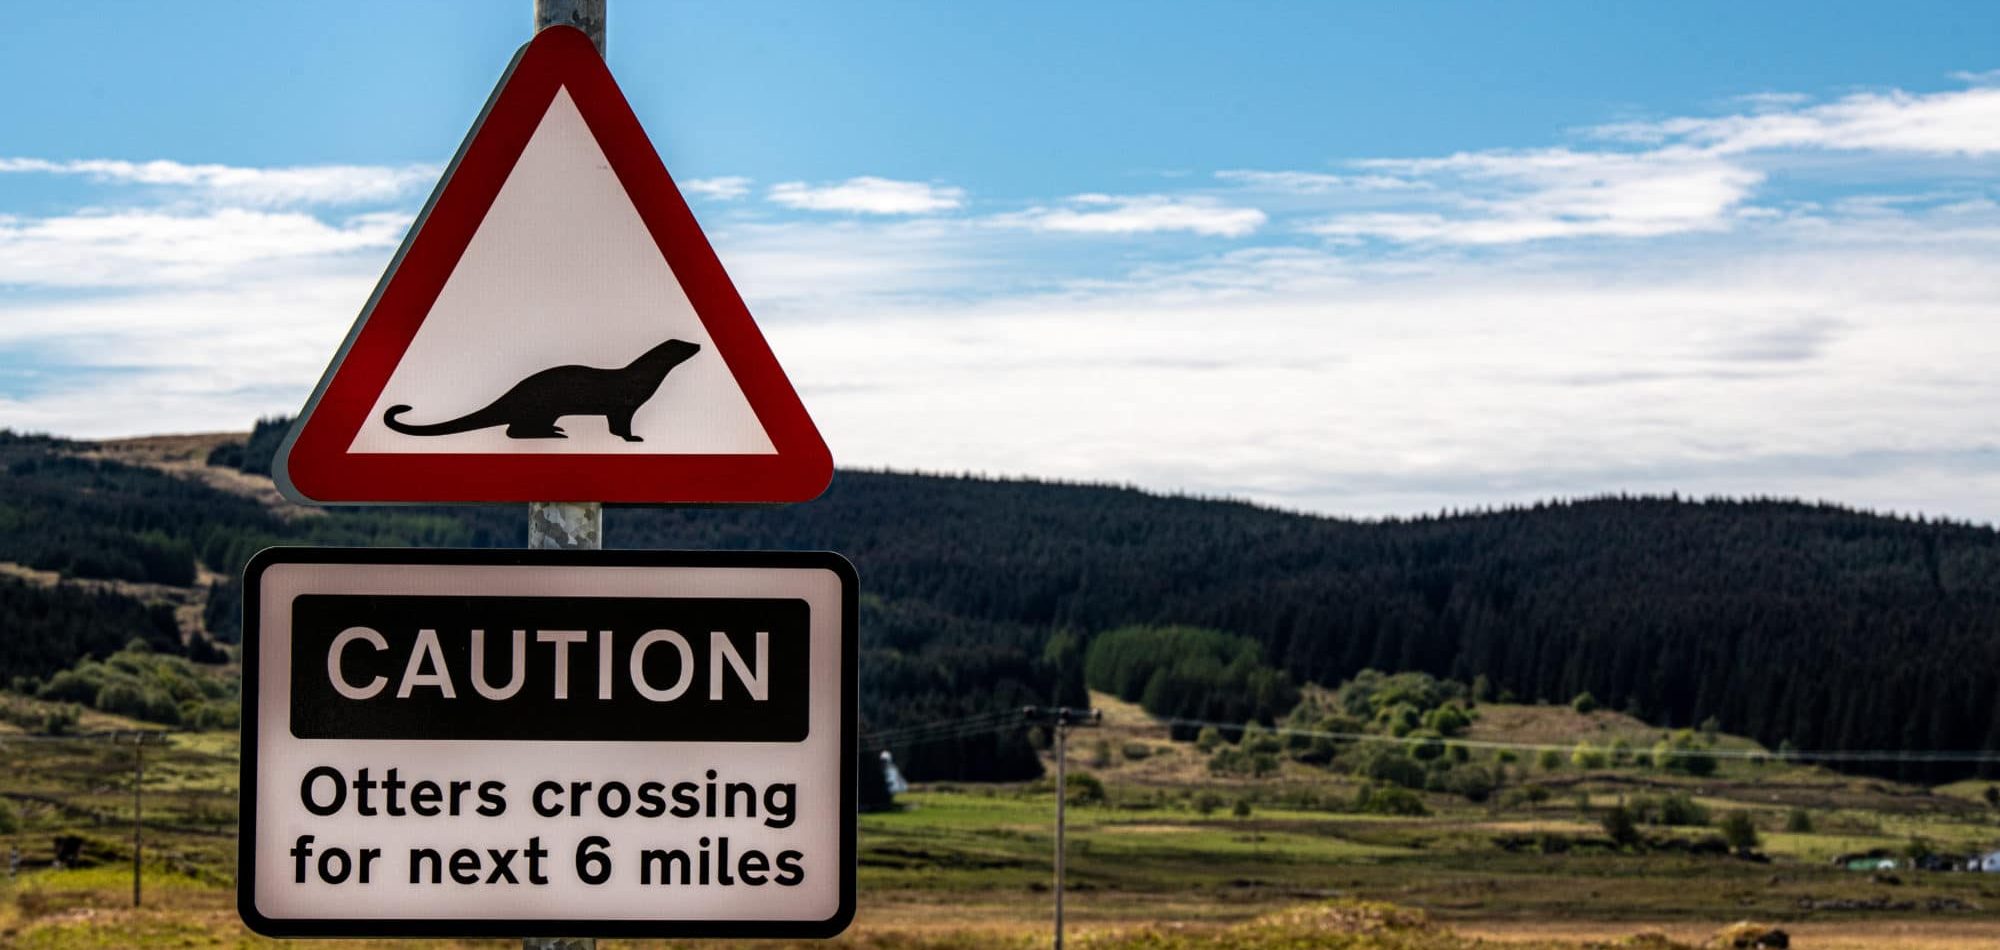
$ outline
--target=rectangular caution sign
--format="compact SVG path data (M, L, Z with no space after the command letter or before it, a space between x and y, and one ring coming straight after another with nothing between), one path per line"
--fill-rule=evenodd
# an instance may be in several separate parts
M251 929L272 936L490 936L823 937L841 932L854 913L856 584L851 564L831 553L426 550L271 548L255 557L245 572L243 798L238 908Z

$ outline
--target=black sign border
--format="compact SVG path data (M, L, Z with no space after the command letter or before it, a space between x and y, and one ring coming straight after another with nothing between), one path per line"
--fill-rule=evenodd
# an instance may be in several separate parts
M246 565L243 584L242 693L237 901L239 915L251 931L267 937L495 938L572 936L649 938L760 939L821 939L837 936L849 926L856 911L858 577L852 564L838 553L793 551L527 550L515 549L428 549L271 547L256 553ZM711 920L392 918L271 918L255 909L255 865L261 580L266 569L279 564L360 564L375 565L819 569L835 573L841 588L840 808L839 903L834 915L819 921Z

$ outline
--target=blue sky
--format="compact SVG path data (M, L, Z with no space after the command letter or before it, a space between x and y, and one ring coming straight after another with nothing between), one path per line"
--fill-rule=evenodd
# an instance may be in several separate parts
M1988 520L2000 513L2000 442L1992 434L2000 224L2000 6L1968 4L669 4L613 0L608 60L845 464L1046 475L1240 496L1308 510L1377 515L1615 491L1793 495ZM0 39L0 115L0 424L86 436L243 427L256 414L295 410L529 23L523 3L39 4L15 12Z

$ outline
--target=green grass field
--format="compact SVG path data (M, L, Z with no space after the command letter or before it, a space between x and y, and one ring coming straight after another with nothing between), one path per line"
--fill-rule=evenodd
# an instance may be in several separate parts
M1816 937L1793 946L1959 947L2000 945L2000 876L1903 870L1882 876L1835 868L1831 856L1875 848L1902 851L1917 837L1946 852L2000 843L2000 824L1978 785L1935 792L1797 766L1733 762L1701 779L1629 768L1519 772L1506 787L1541 784L1550 794L1536 804L1502 795L1480 805L1449 795L1424 794L1428 815L1411 817L1355 813L1355 780L1291 762L1266 779L1212 778L1192 745L1173 743L1136 709L1099 697L1110 713L1101 734L1079 733L1071 766L1103 780L1105 797L1069 809L1068 916L1083 945L1110 947L1350 946L1360 948L1472 947L1472 934L1527 946L1572 947L1657 929L1688 945L1736 920L1755 919ZM19 851L21 871L0 881L0 945L14 947L261 946L235 920L232 892L237 736L178 733L146 747L144 907L131 908L132 743L0 737L0 792L9 818L0 846ZM862 815L859 858L860 916L845 944L874 947L1042 945L1049 916L1054 797L1043 784L928 786L900 796L897 810ZM1619 849L1605 837L1596 813L1622 798L1682 790L1713 813L1750 812L1762 836L1759 860L1695 852L1677 845L1713 834L1713 828L1644 828L1650 846ZM51 869L58 835L83 839L80 867ZM1093 761L1100 736L1115 749L1136 742L1150 754ZM1784 831L1794 809L1806 811L1812 831ZM1506 707L1506 718L1529 722L1529 707Z

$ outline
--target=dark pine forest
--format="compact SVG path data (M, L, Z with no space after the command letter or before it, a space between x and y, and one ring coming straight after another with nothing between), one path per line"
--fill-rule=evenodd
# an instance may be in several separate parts
M1248 638L1295 682L1337 683L1366 668L1487 681L1522 700L1564 701L1582 691L1661 726L1686 727L1714 716L1726 730L1810 750L2000 749L2000 533L1968 524L1904 519L1785 501L1608 497L1497 511L1371 522L1308 516L1238 503L1044 482L843 471L820 501L782 509L608 510L607 541L612 547L805 548L839 550L856 563L863 583L863 727L889 731L1034 703L1083 701L1081 659L1093 635L1129 625L1192 625ZM80 457L90 446L0 433L0 559L80 576L185 584L199 564L231 576L256 549L274 543L448 546L518 545L525 520L520 507L353 509L290 518L251 499L151 469ZM0 675L43 678L84 655L100 656L136 636L161 643L161 619L115 597L0 583ZM891 748L911 778L1020 778L1040 768L1019 729ZM225 583L210 600L209 629L225 643L238 636L238 590ZM1894 762L1870 767L1893 777L1939 780L1967 767ZM266 460L269 433L246 448L223 449L213 461L253 469Z

